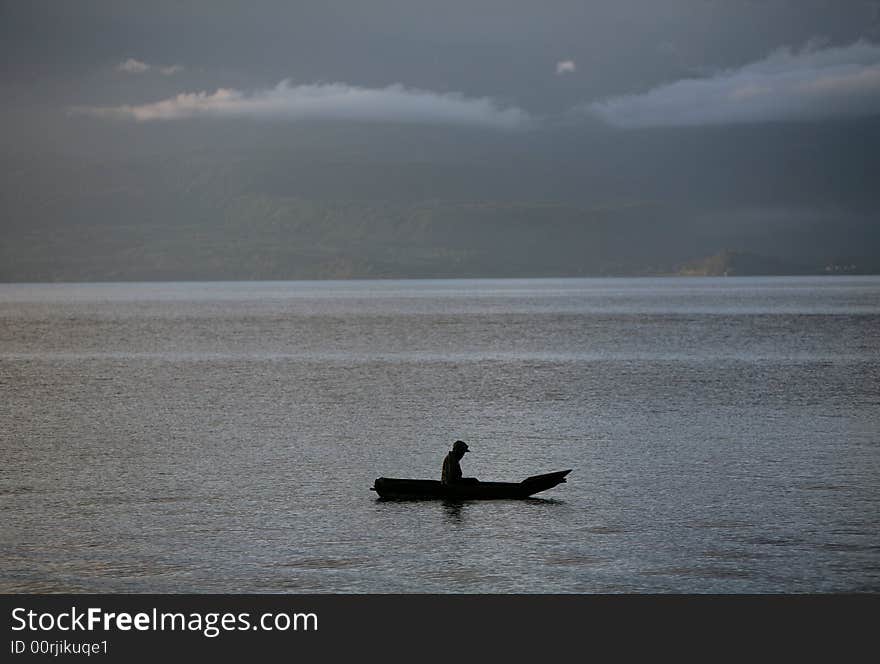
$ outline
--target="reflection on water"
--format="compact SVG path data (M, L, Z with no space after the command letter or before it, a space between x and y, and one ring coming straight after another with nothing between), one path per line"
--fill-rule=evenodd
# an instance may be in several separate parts
M446 519L447 522L452 525L461 525L463 517L463 512L465 508L465 503L462 501L443 501L443 507Z
M195 284L0 285L0 592L788 592L880 590L880 278L644 279ZM437 478L448 446L459 437L472 445L463 470L486 481L516 481L538 473L574 467L567 483L526 501L378 501L369 489L376 476Z

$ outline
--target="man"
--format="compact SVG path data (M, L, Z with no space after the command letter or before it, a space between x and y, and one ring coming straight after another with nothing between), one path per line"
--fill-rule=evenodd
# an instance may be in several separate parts
M461 440L457 440L453 445L452 449L446 456L443 463L441 480L443 484L450 484L466 482L476 482L476 478L463 478L460 461L468 450L467 444Z

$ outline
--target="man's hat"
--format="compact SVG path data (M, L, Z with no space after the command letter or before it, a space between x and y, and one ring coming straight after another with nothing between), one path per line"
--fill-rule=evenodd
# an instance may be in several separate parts
M467 444L464 441L458 440L453 444L453 451L460 452L467 452L469 448Z

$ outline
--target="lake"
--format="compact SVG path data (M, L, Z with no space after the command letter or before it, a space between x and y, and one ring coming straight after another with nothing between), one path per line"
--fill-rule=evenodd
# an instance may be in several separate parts
M0 284L0 592L533 593L726 593L880 591L880 277L798 277L79 284ZM526 501L382 502L369 490L376 477L438 478L447 449L459 437L471 446L462 463L465 474L487 480L519 480L529 475L571 468L568 482Z

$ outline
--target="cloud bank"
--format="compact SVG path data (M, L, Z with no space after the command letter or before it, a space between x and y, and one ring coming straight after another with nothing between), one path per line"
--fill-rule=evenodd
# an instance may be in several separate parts
M131 74L141 74L151 70L155 70L166 76L171 76L183 70L183 67L179 65L161 66L157 66L151 65L133 58L129 58L117 65L116 70L120 72Z
M791 120L809 120L836 117L855 117L880 113L880 46L861 40L848 46L820 49L808 47L798 53L782 48L764 59L734 70L726 70L708 78L686 79L657 87L645 93L608 98L580 107L579 111L596 115L612 125L625 128L730 124Z
M567 73L574 73L576 70L576 63L572 60L566 60L557 62L556 67L556 75L563 75Z
M137 74L144 73L150 69L150 65L133 58L129 58L118 65L117 64L116 70L124 73Z
M406 88L398 84L380 88L363 88L340 83L291 86L286 79L273 88L247 94L235 89L221 88L212 93L205 92L185 93L157 102L134 106L126 105L111 107L77 107L73 112L99 117L122 118L143 122L205 117L230 118L291 119L323 118L365 121L461 125L505 129L521 128L531 123L530 116L517 107L501 107L489 98L469 98L457 93L442 93Z

